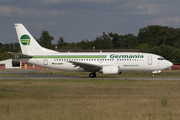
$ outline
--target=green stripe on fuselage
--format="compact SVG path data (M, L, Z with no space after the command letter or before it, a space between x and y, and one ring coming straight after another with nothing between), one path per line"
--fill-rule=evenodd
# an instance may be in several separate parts
M108 56L106 55L47 55L41 56L43 55L39 56L33 56L33 58L42 58L46 57L51 58L105 58Z

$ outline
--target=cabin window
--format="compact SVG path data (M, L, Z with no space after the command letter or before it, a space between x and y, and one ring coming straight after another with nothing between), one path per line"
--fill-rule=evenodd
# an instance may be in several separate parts
M162 57L161 57L159 58L157 59L159 60L166 60Z

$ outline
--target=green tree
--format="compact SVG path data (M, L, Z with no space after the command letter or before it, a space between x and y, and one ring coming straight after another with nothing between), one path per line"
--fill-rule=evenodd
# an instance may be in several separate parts
M124 48L127 49L131 49L136 48L134 47L138 44L137 37L134 36L134 34L126 34L128 35L124 35Z
M62 37L61 36L57 42L59 43L57 45L59 49L69 49L70 48L70 44L72 43L68 43L64 42L64 38Z
M156 25L150 25L144 28L142 28L139 30L138 39L140 44L146 43L151 47L156 45L159 46L163 44L164 42L164 36L167 35L167 28L169 27L164 27Z
M2 52L0 55L1 56L0 59L1 60L9 59L10 57L7 57L10 55L6 52ZM11 57L11 58L12 58L13 57Z
M180 41L180 29L176 29L162 26L154 25L150 25L148 26L140 29L138 35L138 40L140 44L142 44L147 43L149 47L152 47L157 45L158 46L163 45L161 44L166 45L168 45L175 46L178 41Z
M108 33L112 40L112 45L113 49L119 49L120 48L120 44L119 35L117 33L113 33L111 32L109 33Z
M49 32L45 30L43 32L42 30L41 37L36 41L38 41L40 45L46 48L53 49L52 43L51 43L53 39L54 41L54 37L49 35Z
M88 40L84 41L86 40L81 40L83 41L79 42L77 46L82 49L92 49L91 46L90 42Z
M58 46L62 46L64 43L64 38L62 37L60 37L58 41L56 42L58 42Z
M112 47L112 41L110 37L108 37L110 36L104 33L106 32L103 32L103 35L99 37L97 37L94 41L94 47L97 49L111 49Z

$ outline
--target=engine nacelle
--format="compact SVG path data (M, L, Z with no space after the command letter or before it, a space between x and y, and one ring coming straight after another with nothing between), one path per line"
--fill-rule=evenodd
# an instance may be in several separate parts
M119 66L103 66L103 68L101 70L102 73L105 74L121 74Z

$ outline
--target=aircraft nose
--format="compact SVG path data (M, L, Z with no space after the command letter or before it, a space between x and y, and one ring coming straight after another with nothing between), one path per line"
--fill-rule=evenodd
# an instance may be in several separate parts
M174 64L173 63L169 61L168 60L167 66L170 67Z

